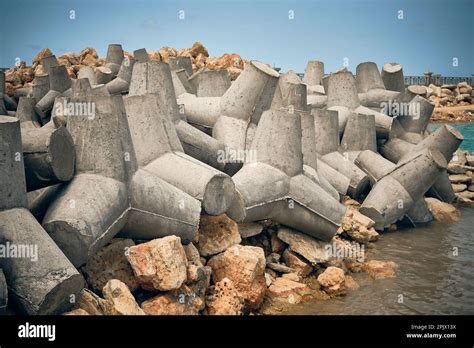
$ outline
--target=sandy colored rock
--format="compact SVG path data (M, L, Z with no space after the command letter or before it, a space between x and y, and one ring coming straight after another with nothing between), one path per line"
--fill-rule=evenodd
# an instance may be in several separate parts
M211 268L207 266L197 266L192 264L188 265L187 274L187 279L185 284L189 287L194 294L201 299L201 306L200 310L204 309L206 292L209 286L212 272Z
M132 269L125 255L135 243L130 239L118 239L113 239L111 243L103 248L92 257L83 268L83 272L86 280L91 288L96 292L100 293L108 281L112 279L116 279L125 283L132 291L136 290L139 286Z
M293 280L284 277L280 277L275 279L271 286L267 289L267 296L271 299L276 299L286 301L290 304L295 304L300 303L305 295L309 295L311 293L311 289L305 284L297 282Z
M82 49L80 53L79 54L80 60L82 61L86 58L84 57L90 56L93 58L97 59L98 57L97 51L93 48L89 47L85 47L87 48Z
M75 309L81 309L85 311L91 315L102 315L106 312L109 305L106 301L91 291L87 289L82 289L77 299Z
M322 273L318 276L317 280L325 292L332 296L344 295L346 291L345 277L344 272L341 268L335 267L330 266Z
M291 250L298 254L302 256L312 264L314 265L318 263L326 262L330 259L326 251L326 247L327 243L317 240L303 233L290 229L286 227L281 227L278 231L278 238L290 246Z
M283 254L283 259L287 266L295 270L299 276L304 278L305 277L309 275L312 271L312 266L300 256L292 251L288 249L286 249Z
M231 280L227 278L223 278L213 286L206 300L207 313L210 315L241 315L244 307L244 299L242 298Z
M75 316L90 315L88 312L80 308L78 308L65 313L63 315L71 316Z
M225 278L229 278L233 283L239 293L245 300L246 307L253 309L257 309L262 303L266 289L265 279L264 276L266 263L263 249L251 246L234 245L222 253L213 257L208 261L208 266L212 267L214 284Z
M203 266L203 262L202 264L201 259L198 249L194 246L193 242L183 246L188 262L188 264L192 264L198 266Z
M202 215L201 217L198 234L198 242L196 246L201 256L209 256L217 254L224 251L231 246L241 242L241 238L238 229L237 223L224 214L218 216Z
M460 217L460 213L458 209L452 205L448 203L443 202L435 198L427 197L429 198L425 198L428 208L431 212L435 220L441 222L453 222L458 221Z
M33 60L32 62L33 66L34 66L40 63L41 59L45 57L49 57L53 55L49 48L43 48L36 56Z
M349 275L347 275L346 274L345 279L346 288L353 290L356 290L360 288L359 284L355 281L353 277Z
M197 315L202 307L202 300L197 296L194 293L188 286L184 285L178 289L170 291L165 294L157 296L143 302L141 306L144 312L149 315Z
M449 179L451 182L452 183L462 183L469 184L472 182L472 178L470 176L463 174L452 174L454 175L449 175Z
M368 273L373 279L378 279L391 278L395 277L395 269L397 266L395 262L391 261L370 260L370 261L364 263L364 268L363 266L364 271Z
M195 42L189 51L189 54L194 58L201 54L206 57L210 56L206 48L199 42Z
M107 309L103 314L110 315L143 315L145 314L138 305L126 284L116 279L112 279L105 285L102 291L104 296L105 301L111 305L106 307Z
M181 239L176 236L169 236L157 239L130 248L127 258L140 285L147 290L158 290L165 291L179 288L187 278L187 261L186 254L181 244Z
M263 227L261 224L257 223L240 223L242 224L238 224L238 229L239 233L242 238L247 238L252 237L258 235L263 231Z
M458 193L464 191L468 188L467 185L463 184L452 184L453 191L456 193Z

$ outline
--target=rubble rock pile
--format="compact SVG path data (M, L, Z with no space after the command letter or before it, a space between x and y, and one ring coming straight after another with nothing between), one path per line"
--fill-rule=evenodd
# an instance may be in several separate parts
M456 84L438 86L431 84L426 88L426 95L429 100L434 103L436 107L445 106L467 105L472 104L472 100L474 96L473 88L466 82L462 82L455 85Z
M273 309L314 298L342 296L358 286L349 273L364 272L374 279L395 276L395 263L365 259L364 249L379 238L379 232L405 226L419 226L458 212L450 204L457 199L467 203L472 201L472 157L456 152L463 138L453 127L443 126L431 134L426 128L435 106L416 89L402 89L403 75L400 64L393 63L379 71L373 62L360 63L355 76L345 68L325 76L323 62L309 61L303 81L292 71L280 74L262 61L243 62L237 55L212 60L202 45L198 43L180 52L168 47L149 54L144 48L126 54L118 43L109 46L106 59L99 59L92 48L57 58L44 49L26 73L26 66L1 74L0 133L0 236L3 253L33 250L22 257L2 257L0 277L0 310L5 309L7 286L13 300L11 310L28 314L111 315L173 315L269 313ZM13 95L4 91L18 85Z

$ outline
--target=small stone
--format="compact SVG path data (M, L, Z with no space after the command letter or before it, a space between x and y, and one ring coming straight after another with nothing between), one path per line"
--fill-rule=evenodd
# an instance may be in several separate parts
M364 263L364 271L368 273L373 279L378 279L391 278L395 277L395 270L394 270L397 266L395 262L391 261L370 260L370 261Z
M233 245L241 243L241 239L236 222L235 222L224 214L218 216L202 215L201 217L198 235L198 242L196 246L201 256L212 256L224 251Z
M84 310L80 308L78 308L73 310L72 310L63 314L63 315L74 316L90 315L89 313Z
M452 184L453 191L456 193L458 193L466 190L467 189L467 185L463 184Z
M107 302L88 289L83 288L78 296L76 304L76 309L81 309L85 311L91 315L103 315L106 310L108 306Z
M278 277L272 284L268 289L267 296L271 299L275 299L288 302L290 304L295 304L300 303L305 295L311 294L311 289L305 284L294 281L283 277Z
M157 239L130 248L127 258L130 263L138 281L144 290L158 290L165 291L179 288L187 278L187 260L185 251L181 244L181 239L176 236L168 236Z
M280 254L276 253L272 253L266 257L266 263L275 263L279 262L281 257Z
M225 278L229 278L233 283L239 293L244 298L247 308L256 309L261 305L266 289L265 277L264 276L266 263L264 253L262 248L250 246L234 245L224 252L213 257L209 260L208 265L212 268L213 272L212 276L215 284Z
M313 267L309 264L301 257L292 251L288 249L286 249L283 254L283 259L287 266L295 270L299 276L303 278L308 276L312 271Z
M446 203L434 198L429 197L425 198L428 208L432 214L435 220L439 222L453 222L458 221L460 217L460 213L458 209L456 209L452 204Z
M463 191L465 192L461 192L457 194L457 195L467 199L472 200L474 199L474 192L468 191Z
M238 224L238 230L242 238L247 238L252 237L258 235L263 231L263 227L261 224L257 223L240 223L242 224Z
M466 160L468 165L470 166L474 166L474 155L466 155Z
M241 315L244 307L244 299L242 298L231 280L227 278L223 278L221 281L217 282L211 290L208 298L206 301L207 313L210 315Z
M294 273L288 273L282 274L282 278L288 279L293 281L298 282L301 280L300 276L296 273L292 272Z
M165 294L157 296L143 302L141 306L144 312L149 315L197 315L202 307L203 309L203 302L187 285L183 285L178 289L170 291Z
M472 178L470 176L463 174L455 174L453 175L449 175L449 179L451 182L452 183L462 183L469 184L472 182Z
M331 296L335 296L344 295L346 291L346 288L344 272L341 268L329 266L324 272L319 275L317 279L323 290Z
M295 270L287 266L277 263L269 263L268 262L267 267L279 273L291 273L295 272Z
M194 245L193 243L190 243L186 245L183 245L184 250L189 264L192 264L198 266L203 266L200 255L198 250Z
M112 279L105 285L102 292L104 296L105 301L111 305L107 307L107 311L103 314L110 315L143 315L145 314L136 302L127 285L122 282L118 280Z
M373 227L369 228L367 228L364 226L359 226L359 228L353 229L346 231L349 236L354 240L361 243L373 242L379 239L379 235Z
M33 60L32 63L32 65L38 65L40 62L42 58L49 57L53 55L49 48L45 48L41 50Z
M264 277L265 275L266 286L269 287L273 282L275 278L267 272L265 272Z
M284 251L287 246L288 245L278 238L276 233L273 233L270 238L271 246L271 251L274 253L280 253L280 254Z
M349 275L346 275L345 278L345 283L347 288L352 290L356 290L360 288L359 284L355 281L353 277Z
M108 245L103 248L92 257L87 263L83 269L86 280L90 287L96 292L100 293L102 289L109 280L113 279L117 279L123 282L133 291L138 289L139 285L135 277L132 269L125 255L129 248L136 244L130 239L122 239L116 238Z
M373 220L366 216L360 213L359 211L355 210L353 212L352 219L357 223L369 229L374 226L375 222Z
M209 57L209 54L206 48L199 42L195 42L191 48L189 52L191 56L195 58L197 57L201 54L206 57Z
M207 266L203 266L189 265L187 273L188 277L186 281L186 285L192 290L194 294L200 298L202 302L202 308L198 308L200 310L204 309L205 295L210 283L211 273L212 275L212 269Z

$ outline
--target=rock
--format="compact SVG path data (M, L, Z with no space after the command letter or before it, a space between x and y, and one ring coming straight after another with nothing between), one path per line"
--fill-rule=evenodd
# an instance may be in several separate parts
M352 215L352 219L357 223L369 229L374 226L375 222L373 220L366 216L360 213L359 211L355 210L354 210Z
M469 166L474 166L474 155L466 155L466 161Z
M363 266L364 271L368 273L373 279L378 279L391 278L395 277L395 270L394 270L397 266L395 262L391 261L370 260L370 261L364 263L364 268Z
M241 239L236 222L231 219L224 214L218 216L202 215L201 217L198 235L198 242L196 246L201 256L209 256L217 254L224 251L231 246L240 243Z
M102 315L106 312L108 312L107 307L111 306L107 302L107 301L101 298L91 291L87 289L82 289L77 299L76 305L76 309L81 309L85 311L91 315Z
M240 223L242 224L238 224L238 230L242 238L246 238L258 235L263 231L263 228L261 224L257 223Z
M120 281L115 279L112 279L105 285L102 291L104 296L105 301L111 305L106 307L107 309L103 314L110 315L143 315L145 314L136 302L127 285Z
M239 294L232 281L228 278L224 278L215 284L212 288L206 301L207 313L210 315L241 315L244 305L244 300Z
M461 192L456 195L458 195L462 197L470 200L474 200L474 192L468 191L463 191L465 192Z
M276 277L274 277L267 272L265 272L264 277L265 275L266 286L269 287L273 282L275 278Z
M452 183L462 183L469 184L472 182L472 178L470 176L463 174L455 174L453 175L449 175L449 179L451 182Z
M268 298L275 300L284 301L290 304L295 304L300 303L305 295L311 294L311 289L305 284L294 281L283 277L280 277L275 279L275 280L272 284L268 289L267 294Z
M203 306L202 300L186 285L183 285L178 289L170 291L165 294L156 296L143 302L141 306L144 312L149 315L197 315Z
M212 272L211 268L207 266L197 266L192 264L188 266L186 284L195 295L201 299L201 306L200 310L204 309L205 298L206 292L210 284L210 280Z
M188 244L183 246L183 248L185 252L188 263L188 264L192 264L198 266L203 266L199 252L192 242Z
M287 266L277 263L269 263L268 262L267 267L279 273L291 273L295 272L295 270Z
M87 54L81 61L81 63L86 66L97 66L99 61L98 60L98 59L90 54Z
M157 51L150 51L149 53L148 51L150 61L161 61L162 59L160 53Z
M41 50L33 60L32 63L33 66L35 66L39 64L42 58L47 57L49 57L53 55L49 48L45 48Z
M98 55L95 49L90 47L85 47L79 54L80 60L82 61L84 60L86 56L90 56L93 58L98 59Z
M344 265L350 272L357 273L361 272L363 269L363 263L357 260L348 258L343 260Z
M283 259L287 266L295 270L299 276L303 278L308 276L312 271L312 269L311 265L306 262L303 258L292 251L288 249L286 249L283 254Z
M209 54L206 48L199 42L195 42L191 48L189 52L190 55L195 58L199 55L201 54L206 57L209 57Z
M169 236L157 239L130 248L127 258L131 265L135 275L142 288L146 290L158 290L165 291L179 288L187 278L187 261L186 254L182 246L180 237L174 236Z
M281 255L277 253L272 253L266 257L266 263L278 263L280 261Z
M286 227L281 227L278 231L278 238L280 239L290 246L291 250L302 256L312 264L314 265L318 263L326 262L329 260L329 256L326 250L327 243L317 240L303 233L290 229Z
M361 243L373 242L379 239L379 235L373 227L371 228L367 228L363 226L359 226L357 229L353 229L346 231L349 236L354 240Z
M208 264L213 270L213 279L215 284L225 278L229 278L233 283L239 293L245 300L246 307L253 309L257 309L261 305L265 292L266 288L264 275L265 271L265 256L262 248L250 246L234 245L224 252L213 257L209 260Z
M91 315L88 312L80 308L78 308L73 310L72 310L63 314L63 315L72 316L76 316Z
M276 233L273 233L270 238L271 247L271 251L274 253L280 253L280 254L286 249L287 245L288 244L284 243L281 239L279 239Z
M176 57L177 55L177 51L175 48L169 47L162 47L158 52L161 58L161 60L167 62L170 57Z
M452 205L448 203L442 202L440 200L433 198L429 197L425 198L428 208L431 212L435 220L439 222L454 222L459 220L460 216L460 212Z
M361 205L360 203L353 199L347 196L346 195L344 201L343 199L343 204L347 206L352 206L357 207Z
M446 84L441 86L442 89L455 90L457 86L458 85L452 84Z
M288 279L296 282L300 282L301 279L299 275L298 274L293 272L294 273L288 273L282 274L282 278Z
M347 275L346 274L345 279L346 288L353 290L355 290L360 288L359 284L356 282L352 276Z
M346 291L346 288L344 272L341 268L331 266L331 267L326 268L326 270L318 276L317 280L325 292L332 296L344 295Z
M464 191L467 189L467 185L463 184L454 184L450 185L452 186L454 192L457 193Z
M117 279L125 283L132 291L136 290L139 286L132 269L125 255L131 247L136 244L130 239L117 239L112 240L110 244L106 246L94 255L87 263L83 269L84 276L90 287L96 292L100 292L109 280L113 279Z
M474 192L474 184L471 184L468 188L469 191Z
M451 163L448 164L448 168L447 169L449 174L465 174L466 172L469 168L466 168L466 166L456 163L451 162Z

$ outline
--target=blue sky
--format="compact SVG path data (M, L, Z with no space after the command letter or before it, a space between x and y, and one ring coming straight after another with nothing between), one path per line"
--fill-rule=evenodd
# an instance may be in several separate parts
M99 55L104 56L108 43L120 43L129 51L143 47L153 51L165 45L179 48L190 47L194 41L201 41L213 56L235 52L247 59L257 59L282 68L303 72L307 61L313 59L324 61L326 73L342 67L344 58L348 58L348 68L354 72L358 62L375 61L379 66L389 61L402 63L406 75L419 75L428 70L448 76L464 76L474 74L474 0L258 0L94 0L2 0L0 6L0 67L13 66L17 57L29 63L42 47L48 47L58 56L67 51L78 51L87 46L97 48ZM75 10L75 19L70 19L70 10ZM179 19L180 11L184 11L185 19ZM453 66L453 58L457 58L458 66ZM290 11L294 12L294 19L289 19ZM403 19L399 19L399 11L403 11Z

